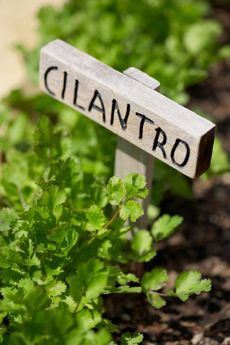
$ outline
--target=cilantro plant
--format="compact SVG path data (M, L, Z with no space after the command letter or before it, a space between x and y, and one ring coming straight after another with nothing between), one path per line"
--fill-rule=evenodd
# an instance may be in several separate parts
M154 224L151 231L135 229L132 224L144 214L138 200L147 197L145 177L132 173L122 180L117 177L111 177L106 185L100 178L84 171L82 164L70 151L66 150L68 138L70 145L72 139L70 135L52 124L47 117L42 117L37 125L34 145L30 134L23 138L25 122L16 122L8 116L4 122L4 133L1 137L2 150L2 164L0 178L0 201L1 205L0 218L0 275L1 287L0 291L1 343L9 345L24 344L44 345L55 344L65 345L88 344L115 345L111 334L116 331L116 326L104 317L102 295L114 293L146 293L148 302L155 308L161 308L166 304L167 296L174 296L184 301L191 295L210 290L211 284L208 279L201 279L200 273L191 271L180 273L175 282L175 286L168 286L168 272L161 267L145 273L141 279L132 273L124 273L119 264L150 261L157 255L157 242L171 235L182 221L180 216L161 216ZM121 339L121 344L140 344L144 337L138 333L132 335L125 333ZM15 130L15 126L19 128L17 140L7 141L8 136ZM127 235L129 231L133 232L133 240L128 240Z

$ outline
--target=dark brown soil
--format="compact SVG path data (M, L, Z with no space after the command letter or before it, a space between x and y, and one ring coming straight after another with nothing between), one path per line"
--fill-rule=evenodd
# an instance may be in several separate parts
M196 180L193 186L195 198L192 202L181 200L167 200L163 206L163 212L176 213L182 214L186 218L181 231L166 242L159 251L159 255L153 264L148 264L146 268L151 270L151 265L161 265L169 269L172 280L177 273L187 269L195 269L200 271L203 275L212 279L213 285L211 293L193 297L186 303L181 303L171 299L163 310L158 311L150 307L143 296L136 295L126 296L128 295L110 296L106 301L106 307L109 318L117 325L122 332L138 330L144 334L144 344L169 345L215 345L219 344L230 345L230 172L220 177L211 178L207 181ZM219 136L225 149L230 153L230 59L225 62L211 68L209 78L204 82L190 89L191 98L190 107L198 107L211 116L217 125ZM221 41L230 43L230 3L224 0L220 1L213 1L214 15L225 27L225 32Z

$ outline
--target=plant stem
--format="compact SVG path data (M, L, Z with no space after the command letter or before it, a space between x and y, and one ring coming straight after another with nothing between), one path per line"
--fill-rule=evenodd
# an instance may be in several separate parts
M109 227L114 221L117 217L119 213L120 209L120 208L119 206L115 212L112 217L107 223L104 227L104 229L109 228Z

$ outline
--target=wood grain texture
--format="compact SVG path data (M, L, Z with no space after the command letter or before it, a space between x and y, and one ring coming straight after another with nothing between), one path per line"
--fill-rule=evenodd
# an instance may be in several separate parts
M42 48L40 60L40 85L42 89L53 97L72 107L91 119L140 148L190 177L196 177L208 168L211 156L215 127L211 122L201 117L141 83L109 67L92 57L71 46L60 40L55 40Z

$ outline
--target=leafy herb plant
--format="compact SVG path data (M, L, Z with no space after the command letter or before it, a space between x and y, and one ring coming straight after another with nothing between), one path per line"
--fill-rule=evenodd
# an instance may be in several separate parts
M184 301L191 295L210 290L211 284L208 279L201 279L200 273L191 271L180 273L175 282L175 286L167 286L168 274L164 268L155 268L140 279L133 273L124 273L119 265L135 261L140 262L150 261L156 256L157 242L171 235L182 221L181 217L164 215L155 222L150 233L146 230L135 230L131 224L144 214L138 200L146 197L147 193L144 176L130 173L124 180L112 176L106 186L97 178L84 172L80 163L72 154L67 154L65 144L67 135L59 130L54 131L48 117L43 117L39 122L35 137L35 147L24 151L13 148L7 150L1 172L1 194L0 228L1 232L0 261L1 298L0 305L1 327L1 343L10 345L23 344L67 344L115 344L110 334L117 329L103 315L102 295L114 293L146 293L148 302L155 308L160 308L166 304L167 296L174 296ZM138 334L124 334L120 344L137 344L142 342L143 336ZM126 239L129 231L133 232L132 240Z

